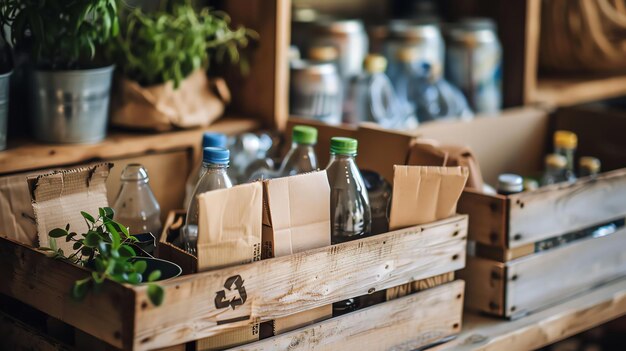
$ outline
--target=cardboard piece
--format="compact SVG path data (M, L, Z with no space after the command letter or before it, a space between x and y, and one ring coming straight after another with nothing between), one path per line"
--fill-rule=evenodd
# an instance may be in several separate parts
M230 102L230 93L224 80L220 78L209 80L204 70L199 69L183 80L177 90L171 82L142 88L137 82L121 78L118 83L118 93L113 95L112 108L112 124L122 127L166 131L178 128L189 128L208 125L222 115L226 103Z
M445 166L450 167L454 167L458 166L465 167L469 170L469 176L466 185L467 188L471 188L482 192L483 188L483 182L482 173L478 161L473 152L469 147L453 145L444 145L440 148L449 155L448 156Z
M418 139L411 147L407 163L407 165L426 166L436 166L445 167L448 160L448 152L442 149L437 141L425 139Z
M248 263L261 259L262 218L263 190L261 182L255 182L226 189L210 191L198 196L199 206L199 228L197 250L197 271L201 271ZM236 328L228 332L196 341L196 350L219 350L258 340L259 336L259 323L248 326ZM220 315L221 320L228 320L251 314L251 304L245 304L235 309L230 309Z
M106 188L106 181L112 164L106 163L93 166L61 171L56 171L46 174L28 178L29 189L32 197L32 204L34 212L39 240L39 246L49 247L49 231L55 228L63 228L69 223L73 231L87 231L87 226L79 211L83 211L93 214L98 214L98 208L108 206ZM72 252L72 242L66 242L58 239L57 246L65 252Z
M393 192L389 229L394 230L435 221L452 216L456 211L456 205L466 183L469 172L467 168L463 167L396 166L394 168L394 177Z
M36 173L23 173L0 178L0 235L30 246L36 247L38 242L37 230L33 206L31 202L31 194L29 189L27 180L28 176L36 175Z
M289 255L299 252L331 245L330 218L330 190L325 170L306 174L264 181L263 245L263 258L269 258ZM278 335L332 317L332 305L328 305L274 320L274 334Z

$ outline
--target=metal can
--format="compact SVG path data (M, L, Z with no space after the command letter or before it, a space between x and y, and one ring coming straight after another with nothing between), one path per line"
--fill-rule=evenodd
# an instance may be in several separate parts
M445 56L445 44L438 23L433 20L392 20L388 26L387 37L383 46L383 53L389 62L388 71L391 75L394 69L398 67L397 55L400 49L407 47L414 49L417 55L416 60L428 62L432 65L437 65L443 68Z
M477 18L464 20L457 24L451 26L447 32L448 41L446 75L447 79L462 90L475 113L480 114L494 114L500 111L502 104L501 77L502 49L496 33L496 23L489 19Z
M296 116L315 119L332 124L340 124L342 115L342 99L343 93L342 82L337 72L336 66L331 63L318 63L302 60L292 62L291 68L290 89L290 114Z
M338 72L340 76L345 81L361 73L363 61L368 52L368 42L366 33L363 24L360 20L325 20L317 22L313 31L312 46L324 46L328 45L333 46L338 50Z

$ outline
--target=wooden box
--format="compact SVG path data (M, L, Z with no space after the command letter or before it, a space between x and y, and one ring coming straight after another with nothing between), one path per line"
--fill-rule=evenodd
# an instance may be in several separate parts
M84 301L78 302L71 299L70 288L75 280L84 278L90 272L63 261L50 259L43 253L8 239L0 238L0 276L4 278L0 293L16 299L89 334L116 348L142 350L163 348L225 332L238 327L271 320L342 300L455 271L464 267L468 216L458 215L441 221L405 229L351 242L233 267L188 275L160 282L165 291L164 303L156 308L149 301L145 286L130 286L107 281L100 293L90 292ZM316 345L322 349L334 349L357 345L369 348L375 344L377 349L395 346L412 349L427 345L460 331L464 283L457 281L332 319L260 342L261 349L290 348L299 344L303 350ZM213 302L218 292L224 289L225 280L239 275L244 282L247 297L243 306L249 306L249 314L228 323L215 323L221 311Z
M489 195L475 191L465 191L459 202L458 211L469 215L469 239L476 243L476 257L469 258L467 268L461 275L467 282L467 305L481 311L513 318L545 307L610 280L626 274L626 239L623 227L626 213L626 170L625 165L626 140L619 131L626 127L626 120L617 112L598 107L583 107L562 109L550 115L540 110L526 109L508 112L498 119L482 119L467 123L426 126L420 128L424 136L469 144L477 154L487 182L494 184L498 173L510 172L528 175L542 168L542 157L552 149L552 131L558 129L573 130L579 137L578 156L588 155L598 157L607 171L594 178L582 178L575 182L558 184L509 196ZM603 225L611 225L613 233L605 237L581 240L543 251L544 243L566 235L584 235Z

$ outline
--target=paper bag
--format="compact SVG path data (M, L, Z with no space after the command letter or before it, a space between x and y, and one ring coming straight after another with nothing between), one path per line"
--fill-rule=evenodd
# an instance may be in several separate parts
M393 191L389 229L394 230L431 222L446 218L455 214L458 200L462 192L468 177L468 169L464 167L397 166L394 169L394 176Z
M224 80L220 78L209 80L203 70L197 70L181 82L179 87L175 90L172 81L163 84L146 87L142 87L136 82L121 78L118 84L117 93L113 95L112 108L112 125L130 128L166 131L178 128L190 128L208 125L220 117L224 110L225 106L230 100L230 94Z
M31 200L31 194L29 189L27 180L28 176L37 175L32 173L23 173L0 178L0 235L30 246L36 247L38 242L38 238L33 207Z
M331 245L330 218L330 189L325 170L306 174L264 181L263 248L263 257L267 258L284 256L312 249ZM274 334L277 335L332 317L332 305L328 305L274 320Z
M72 231L79 232L87 230L87 226L80 212L84 211L93 214L98 214L98 208L108 206L106 188L106 181L112 164L106 163L93 166L61 171L56 171L42 175L28 178L28 183L32 198L32 202L39 239L39 247L50 247L48 232L55 228L64 228L69 222ZM65 242L65 240L57 240L57 247L68 253L73 252L72 246L74 242Z

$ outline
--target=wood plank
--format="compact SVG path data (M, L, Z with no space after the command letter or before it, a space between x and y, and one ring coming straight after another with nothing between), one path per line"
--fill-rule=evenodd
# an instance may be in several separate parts
M541 23L541 0L526 0L525 9L525 25L524 42L525 48L523 66L524 64L523 97L522 103L526 104L530 103L537 89L538 64L539 54Z
M504 302L505 289L506 266L502 263L477 257L467 257L466 268L457 273L459 277L467 282L466 295L466 307L473 310L499 315L503 315L505 308L505 300Z
M161 306L155 307L149 303L145 287L134 288L137 293L134 348L139 349L149 349L168 346L213 335L239 326L271 320L325 305L351 297L363 295L409 282L430 277L459 269L464 266L467 228L467 216L455 216L448 219L355 241L244 265L175 278L161 283L165 291L165 300ZM218 309L215 304L216 292L223 290L226 279L237 276L243 280L247 298L245 303L235 309L229 307Z
M291 1L287 0L228 0L223 2L223 8L231 17L234 25L243 25L256 31L259 35L260 39L252 45L254 49L250 51L249 59L250 71L248 75L242 76L237 68L228 74L228 81L233 99L230 107L235 113L258 118L266 127L284 129L288 116L288 50L290 41Z
M509 247L514 248L562 234L568 233L586 228L625 216L626 210L624 203L626 196L626 168L605 173L593 179L581 179L574 183L557 184L540 188L535 191L522 193L509 196L510 205L509 224Z
M514 321L506 321L473 313L465 313L462 333L455 339L434 349L438 351L448 350L461 351L521 351L537 349L602 324L626 314L626 279L622 279L597 288L587 293L565 301L563 303Z
M260 123L256 120L232 117L219 120L208 128L169 132L165 133L149 133L114 131L102 142L95 144L80 145L70 144L41 144L30 141L18 141L10 144L7 150L0 152L0 174L5 174L37 169L66 166L112 159L135 156L177 149L195 149L197 154L200 149L201 135L206 131L222 132L228 134L234 134L257 129Z
M456 281L365 309L258 342L231 349L240 351L301 350L314 350L318 351L329 350L382 350L386 349L403 350L415 350L433 343L460 331L464 282Z
M0 344L0 348L4 350L25 351L31 350L42 351L69 351L71 348L26 324L0 311L0 333L1 339Z
M457 208L457 212L469 215L469 221L468 238L482 244L505 248L507 243L507 218L509 203L506 197L501 195L489 195L470 189L465 189L461 196Z
M539 76L536 91L531 95L529 103L540 103L552 106L571 106L621 96L626 94L626 75L616 75L618 76L580 77L543 77Z
M111 281L105 281L102 293L89 293L84 300L79 302L72 299L70 292L74 282L79 279L83 279L89 274L86 270L63 261L51 259L42 253L8 239L0 238L0 276L4 282L0 286L0 293L4 294L21 301L51 316L80 329L118 348L130 348L134 329L133 318L133 304L135 300L135 295L134 291Z
M559 302L564 298L589 290L598 285L619 277L626 275L626 227L613 234L604 237L581 240L565 246L526 257L507 263L506 278L506 306L505 315L511 316L534 311Z
M530 255L535 253L535 244L529 244L511 249L485 245L477 242L476 247L476 256L486 258L500 262L506 262L526 256Z

